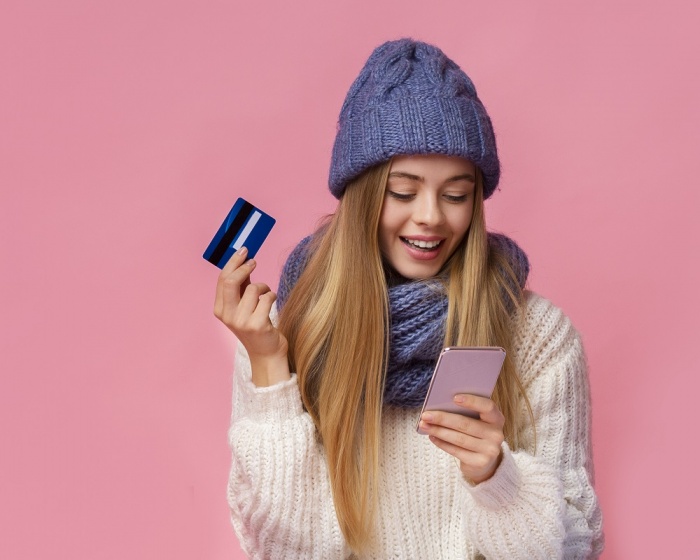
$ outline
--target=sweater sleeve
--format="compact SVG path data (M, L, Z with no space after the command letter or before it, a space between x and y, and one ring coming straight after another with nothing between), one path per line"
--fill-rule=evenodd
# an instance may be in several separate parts
M235 360L233 405L229 441L232 452L232 462L227 493L232 523L243 550L251 559L284 558L318 558L345 559L349 553L336 518L322 447L316 440L314 424L303 408L295 374L290 380L270 387L258 388L252 384L250 364L245 348L239 343Z
M593 471L590 435L590 397L585 356L579 336L563 313L547 301L533 294L528 294L525 309L516 332L514 347L517 367L530 402L535 420L535 433L528 427L523 435L530 442L536 437L537 446L535 454L524 450L513 452L504 443L502 462L492 478L476 486L467 486L476 506L471 509L467 517L467 530L479 551L488 559L582 559L597 558L603 549L602 517L593 486Z

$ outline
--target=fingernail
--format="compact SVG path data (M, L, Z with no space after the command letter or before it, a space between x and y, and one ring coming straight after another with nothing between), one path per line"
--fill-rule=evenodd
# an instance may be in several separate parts
M237 255L245 256L248 252L248 251L247 247L244 246L239 249L236 252Z
M433 419L433 415L429 413L424 413L422 417L422 419L426 421L427 422L431 422Z
M454 401L457 403L463 403L464 401L464 397L461 395L457 395L454 397Z
M247 262L248 265L251 269L255 268L256 264L256 261L252 259L251 259Z

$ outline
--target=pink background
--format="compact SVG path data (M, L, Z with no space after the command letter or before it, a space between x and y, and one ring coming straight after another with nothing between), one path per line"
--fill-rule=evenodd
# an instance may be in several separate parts
M237 195L247 197L280 220L259 256L258 278L273 284L289 248L335 205L325 186L336 119L345 93L372 48L384 40L408 35L438 44L470 73L495 122L504 170L501 188L487 207L490 226L513 236L529 253L533 266L530 286L563 307L583 334L591 367L597 485L605 517L608 558L688 558L698 548L693 508L700 498L693 452L698 389L699 176L700 86L698 67L700 8L689 1L489 2L353 1L237 2L180 0L96 1L4 0L0 14L0 243L2 248L0 366L0 558L217 559L243 558L229 523L225 492L229 460L227 437L234 339L211 315L217 271L200 255Z

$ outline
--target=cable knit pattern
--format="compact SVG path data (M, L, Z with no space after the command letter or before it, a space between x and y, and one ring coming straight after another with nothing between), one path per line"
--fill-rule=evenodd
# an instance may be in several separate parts
M492 123L471 79L436 46L409 39L402 39L382 44L373 51L348 93L341 109L331 161L329 186L334 197L341 198L348 182L371 166L388 160L395 155L424 154L441 154L461 157L473 162L484 174L484 199L490 198L500 179L500 166Z
M586 365L580 339L564 314L545 299L528 292L525 310L516 328L514 358L529 397L536 420L537 448L535 455L523 450L513 452L504 444L502 461L493 478L473 487L462 478L455 460L415 432L418 410L386 406L383 413L376 545L367 559L551 559L597 558L603 547L602 520L594 490L590 440L590 407ZM233 524L243 548L252 559L344 559L350 556L335 516L323 449L317 442L312 421L302 408L296 378L269 388L254 388L245 349L240 344L236 357L232 421L229 436L233 456L228 496ZM522 437L533 446L532 430L527 428Z
M420 407L427 393L432 372L443 345L445 333L444 327L448 304L443 283L435 280L403 283L389 288L390 320L390 332L389 357L385 382L384 403L411 408Z

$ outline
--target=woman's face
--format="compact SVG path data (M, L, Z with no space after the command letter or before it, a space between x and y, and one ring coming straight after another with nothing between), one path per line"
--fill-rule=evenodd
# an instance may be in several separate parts
M415 155L411 156L397 156L392 161L379 223L379 244L382 255L399 274L410 279L423 279L435 276L439 272L466 234L472 219L476 176L475 166L463 158L438 155Z

